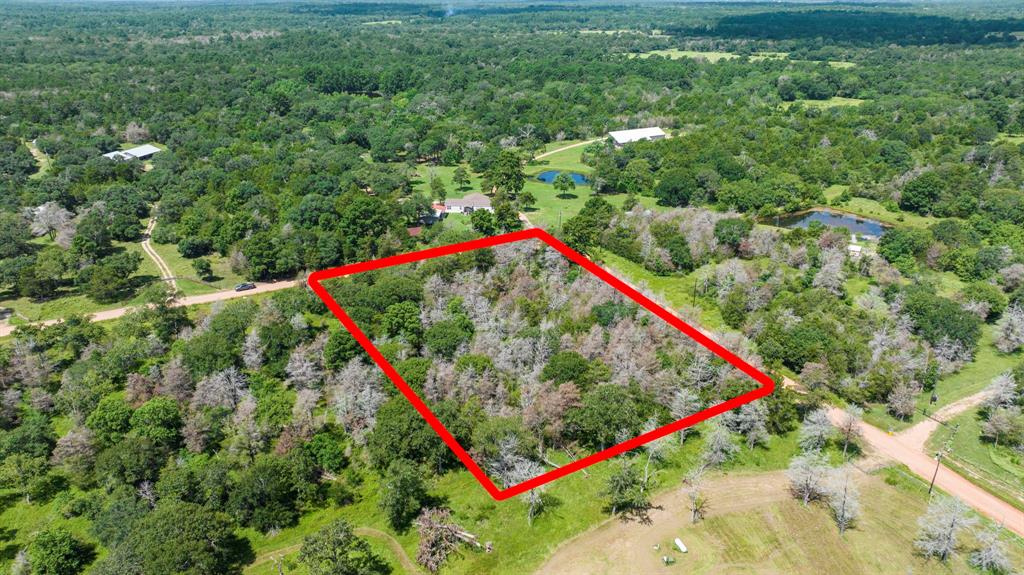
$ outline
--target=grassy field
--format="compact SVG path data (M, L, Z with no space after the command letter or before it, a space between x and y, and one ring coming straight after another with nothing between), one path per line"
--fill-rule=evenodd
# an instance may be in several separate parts
M192 266L192 260L181 256L175 244L158 244L151 241L150 246L160 255L176 278L189 278L184 281L178 280L179 289L187 295L196 295L229 289L241 282L245 279L231 270L229 260L216 253L204 256L211 261L214 277L211 281L203 281L198 278Z
M0 292L0 308L9 308L15 312L8 321L13 324L35 321L65 317L72 314L84 314L141 303L141 298L137 296L125 301L108 304L97 303L82 293L73 285L58 290L53 298L41 301L19 296L11 291ZM137 253L143 257L139 268L132 277L136 284L140 287L159 280L160 274L156 264L144 253L140 244L133 242L113 242L113 248ZM35 243L49 243L48 239L36 238Z
M916 520L926 509L927 486L897 466L868 475L858 473L854 476L860 487L862 515L855 526L840 536L827 509L821 505L804 506L786 492L787 480L783 474L728 474L710 481L706 491L711 508L705 520L693 526L688 519L685 499L680 496L658 498L665 510L657 513L652 525L609 521L562 551L538 573L542 575L583 574L691 573L700 574L737 573L816 575L822 573L849 575L862 574L903 575L909 573L976 574L966 561L966 551L976 543L969 533L961 540L963 552L944 564L926 560L914 553L912 542L917 529ZM1011 557L1019 564L1024 551L1019 538L1009 543ZM678 553L672 540L678 536L688 548L688 553ZM665 567L661 560L666 555L677 562Z
M1017 134L999 133L998 141L1006 142L1019 145L1024 144L1024 134Z
M89 521L83 518L65 518L60 512L60 502L55 500L39 504L27 504L19 493L6 489L0 491L0 572L9 573L11 569L11 564L19 550L25 547L36 532L46 528L64 527L81 540L95 547L98 543L89 530Z
M580 161L583 147L577 147L558 152L547 157L528 163L524 171L527 177L524 189L532 193L536 200L536 204L524 212L534 225L550 231L558 229L563 221L576 214L592 195L591 187L582 184L560 198L552 185L537 180L537 174L549 170L560 170L588 175L591 169ZM435 177L444 182L448 198L459 198L471 193L480 192L480 178L465 166L472 182L460 190L452 180L456 166L435 166L422 164L417 167L419 178L413 182L414 189L430 196L429 185L431 178ZM623 194L604 196L612 205L621 206L627 196ZM653 209L663 209L650 197L639 197L640 204ZM546 145L548 151L579 143L579 141L565 141Z
M708 62L715 63L722 60L739 58L740 56L736 54L728 52L712 51L701 51L681 50L673 48L672 49L656 50L638 54L630 54L629 58L648 58L654 56L658 56L671 59L677 59L686 58L707 60Z
M1021 454L1005 446L998 446L982 441L980 435L982 422L976 409L972 409L954 418L949 425L940 427L929 439L928 444L930 450L938 450L944 447L952 435L951 450L944 463L993 494L1013 505L1024 512L1024 464ZM959 426L954 436L953 431L954 426Z
M950 403L983 390L994 377L1024 361L1024 352L1019 351L1013 354L1005 354L998 351L993 344L993 326L985 325L982 329L982 334L974 361L967 364L958 372L941 379L936 386L937 401L936 405L930 405L930 394L923 393L918 397L917 408L933 412ZM915 412L913 417L903 421L893 417L887 413L884 405L872 404L865 414L865 420L882 429L902 430L924 418L920 411Z
M876 220L889 225L898 226L906 226L924 228L938 222L939 219L928 216L923 216L909 212L897 211L890 211L879 202L866 198L854 197L847 201L837 204L832 203L849 187L838 184L830 186L824 190L824 194L829 203L830 208L848 212L856 215Z
M672 48L671 49L655 50L642 53L630 53L628 57L633 58L648 58L652 56L658 56L671 59L689 58L694 59L702 59L714 64L723 60L729 60L741 58L740 54L718 51L703 51L683 50ZM783 60L788 58L789 52L757 52L747 57L750 61L755 62L767 60ZM856 63L844 61L827 61L828 65L837 69L846 69L855 67ZM808 60L790 60L795 63L818 64L822 62Z
M49 155L42 151L31 141L27 141L25 144L35 159L38 167L38 171L30 176L31 179L39 179L45 176L48 172L52 163L52 160Z
M604 261L606 265L623 278L636 285L644 284L658 296L659 300L677 310L688 310L699 311L701 326L712 329L723 329L725 325L720 312L716 304L698 295L694 308L694 286L697 281L699 270L686 275L657 276L642 266L606 250L595 250L595 257Z
M481 541L494 541L494 553L485 553L466 549L444 572L452 574L471 574L494 573L522 575L530 573L562 542L583 532L606 519L608 515L604 508L602 491L613 464L604 462L588 468L587 474L575 473L550 484L546 494L548 509L529 526L526 521L525 504L519 499L497 502L490 498L468 472L451 473L437 480L431 492L437 494L455 511L456 519L465 529L479 536ZM355 525L374 528L393 534L410 557L415 557L416 536L414 532L397 534L385 525L377 506L378 487L371 477L360 492L364 495L357 503L346 507L325 509L303 516L300 524L269 537L247 532L257 557L271 556L283 549L288 557L297 557L297 545L302 537L337 517L345 517ZM784 437L773 437L768 448L744 449L728 469L740 471L765 471L783 469L797 448L795 433ZM658 475L658 491L663 492L677 487L684 471L692 466L699 450L700 441L695 439L672 451ZM272 564L262 563L246 570L247 575L272 575ZM555 460L567 461L564 456Z
M790 102L785 102L781 105L784 109L788 109L798 103L806 107L810 108L827 109L840 106L858 106L866 101L862 99L841 97L835 96L826 100L816 100L800 99Z

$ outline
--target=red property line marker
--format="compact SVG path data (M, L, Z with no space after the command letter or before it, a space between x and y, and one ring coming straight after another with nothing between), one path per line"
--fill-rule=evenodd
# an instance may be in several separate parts
M540 228L530 228L525 230L363 262L317 271L308 276L308 284L374 361L494 499L505 500L589 466L640 446L770 394L776 387L772 379L624 282ZM324 280L520 241L529 239L540 240L616 289L759 383L760 387L689 416L504 489L499 488L473 459L351 318L321 284Z

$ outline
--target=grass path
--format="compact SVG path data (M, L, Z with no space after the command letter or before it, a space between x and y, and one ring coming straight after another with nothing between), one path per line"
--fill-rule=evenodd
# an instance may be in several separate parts
M408 573L415 575L422 575L422 571L408 555L398 540L386 532L370 527L357 527L353 530L357 536L376 538L383 540L392 553L397 557L403 569ZM297 543L265 553L259 556L251 563L246 566L248 570L279 558L298 552L302 548L302 543Z
M50 168L52 161L49 155L38 148L34 140L25 142L30 152L35 159L38 167L38 171L30 176L31 179L37 179L41 178L47 174Z
M176 292L178 288L177 282L173 274L167 264L151 246L151 235L156 223L156 216L151 217L143 234L143 240L141 244L143 250L152 260L156 265L160 272L162 279L168 282L172 289Z

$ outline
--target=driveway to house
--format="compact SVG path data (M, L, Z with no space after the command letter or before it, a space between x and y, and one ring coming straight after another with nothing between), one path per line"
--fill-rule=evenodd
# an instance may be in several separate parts
M597 141L604 139L605 138L596 138L593 139L566 146L549 151L538 155L534 157L534 160L542 159L563 151L574 148L585 146Z
M177 282L170 268L157 252L151 247L151 235L156 223L156 217L154 214L150 219L146 229L143 235L143 240L141 246L143 250L154 262L160 271L162 279L167 282L174 291L178 290Z

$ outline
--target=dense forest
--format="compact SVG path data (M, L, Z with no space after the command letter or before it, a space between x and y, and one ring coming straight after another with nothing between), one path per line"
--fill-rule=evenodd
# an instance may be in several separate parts
M609 515L645 517L658 486L689 485L694 523L704 514L697 486L706 473L748 465L761 471L792 455L803 478L858 452L851 434L835 435L822 409L833 404L892 431L938 407L989 388L959 438L999 463L976 473L1020 509L1024 434L1024 18L1015 3L992 3L982 16L952 5L651 4L462 4L274 3L270 4L5 4L0 51L0 304L11 333L0 344L0 567L18 574L218 574L270 568L282 573L386 573L405 568L366 529L377 529L432 573L527 573L545 559L529 531L536 524L552 546ZM237 282L303 280L310 271L513 230L538 224L630 281L772 376L800 384L665 441L632 451L592 473L589 523L568 524L570 495L553 485L502 505L463 499L478 490L450 451L310 291L301 286L233 301L180 307L184 296L219 293ZM501 248L330 283L332 293L497 484L512 485L748 390L751 382L545 249ZM818 224L788 230L781 218L822 208L880 221L885 233L870 238ZM1011 572L991 558L1003 540L979 535L952 572ZM434 204L476 192L486 194L494 209L436 219ZM672 137L616 147L607 132L653 125ZM151 143L160 151L143 159L110 159L103 154ZM538 183L535 172L547 166L583 176ZM947 561L948 549L921 543L914 558ZM118 321L91 322L87 313L131 307ZM843 511L831 512L841 532L854 523L843 487ZM802 494L835 505L836 490Z

